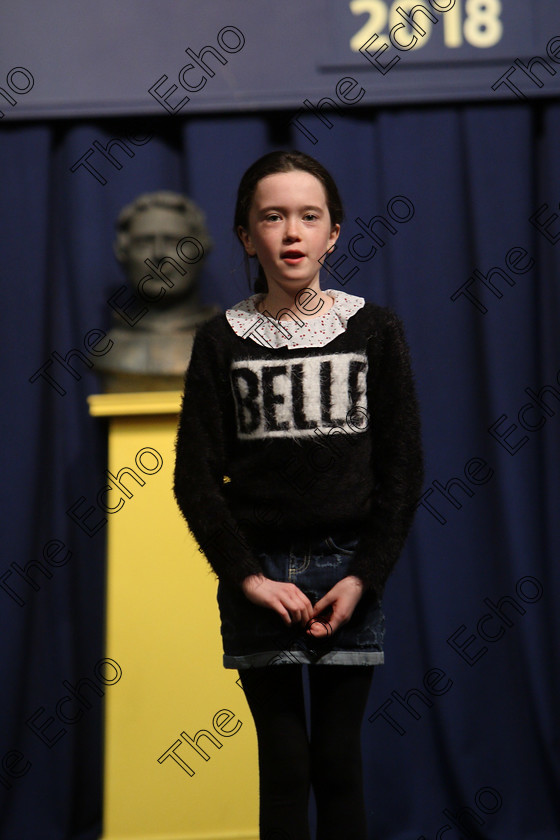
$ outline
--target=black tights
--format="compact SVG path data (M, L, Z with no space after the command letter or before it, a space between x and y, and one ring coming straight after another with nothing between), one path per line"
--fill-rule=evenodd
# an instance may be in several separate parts
M279 665L238 671L257 729L260 783L260 840L310 840L308 817L309 791L312 784L317 806L317 840L366 840L367 834L362 774L361 747L361 725L375 666L315 665L309 667L311 734L307 734L301 665Z

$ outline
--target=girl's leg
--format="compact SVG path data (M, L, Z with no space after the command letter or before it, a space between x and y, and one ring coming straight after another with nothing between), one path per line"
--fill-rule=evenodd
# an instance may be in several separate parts
M306 724L301 665L279 665L238 671L240 678L256 727L258 743L260 790L260 840L310 840L308 817L308 809L310 786L310 766L309 745Z
M311 710L311 778L317 805L317 840L367 840L366 814L363 790L361 747L361 726L375 666L316 665L309 667Z

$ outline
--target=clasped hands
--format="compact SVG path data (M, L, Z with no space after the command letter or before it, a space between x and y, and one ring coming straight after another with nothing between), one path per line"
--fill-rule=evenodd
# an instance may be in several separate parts
M287 625L301 623L308 634L316 638L321 638L332 634L341 626L349 621L362 595L364 586L360 578L350 575L340 579L314 606L304 593L293 583L275 581L260 574L247 576L241 586L246 597L253 603L272 609L278 613Z

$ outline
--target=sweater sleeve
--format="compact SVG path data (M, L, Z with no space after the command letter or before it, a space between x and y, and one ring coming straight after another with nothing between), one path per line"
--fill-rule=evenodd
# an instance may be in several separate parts
M380 327L381 334L378 338L371 336L368 342L369 372L368 377L368 397L370 433L372 437L372 467L374 478L370 517L360 537L349 573L361 577L366 589L373 589L380 598L388 578L393 569L404 546L421 492L424 472L420 430L420 418L408 347L405 339L402 321L387 309L388 316L385 324Z
M185 377L185 385L176 441L176 456L173 488L176 500L189 528L219 579L238 588L246 576L262 572L254 557L238 524L231 513L224 492L224 478L226 467L226 454L234 410L226 356L223 345L209 327L211 320L197 330L190 361Z

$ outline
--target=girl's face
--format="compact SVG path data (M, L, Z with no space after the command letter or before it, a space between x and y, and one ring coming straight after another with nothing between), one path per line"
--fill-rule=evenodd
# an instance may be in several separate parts
M257 256L270 286L275 283L290 293L296 293L299 289L312 286L319 288L320 259L339 237L340 225L331 225L324 187L315 176L300 170L266 176L258 182L249 213L248 230L239 227L238 232L248 255Z

